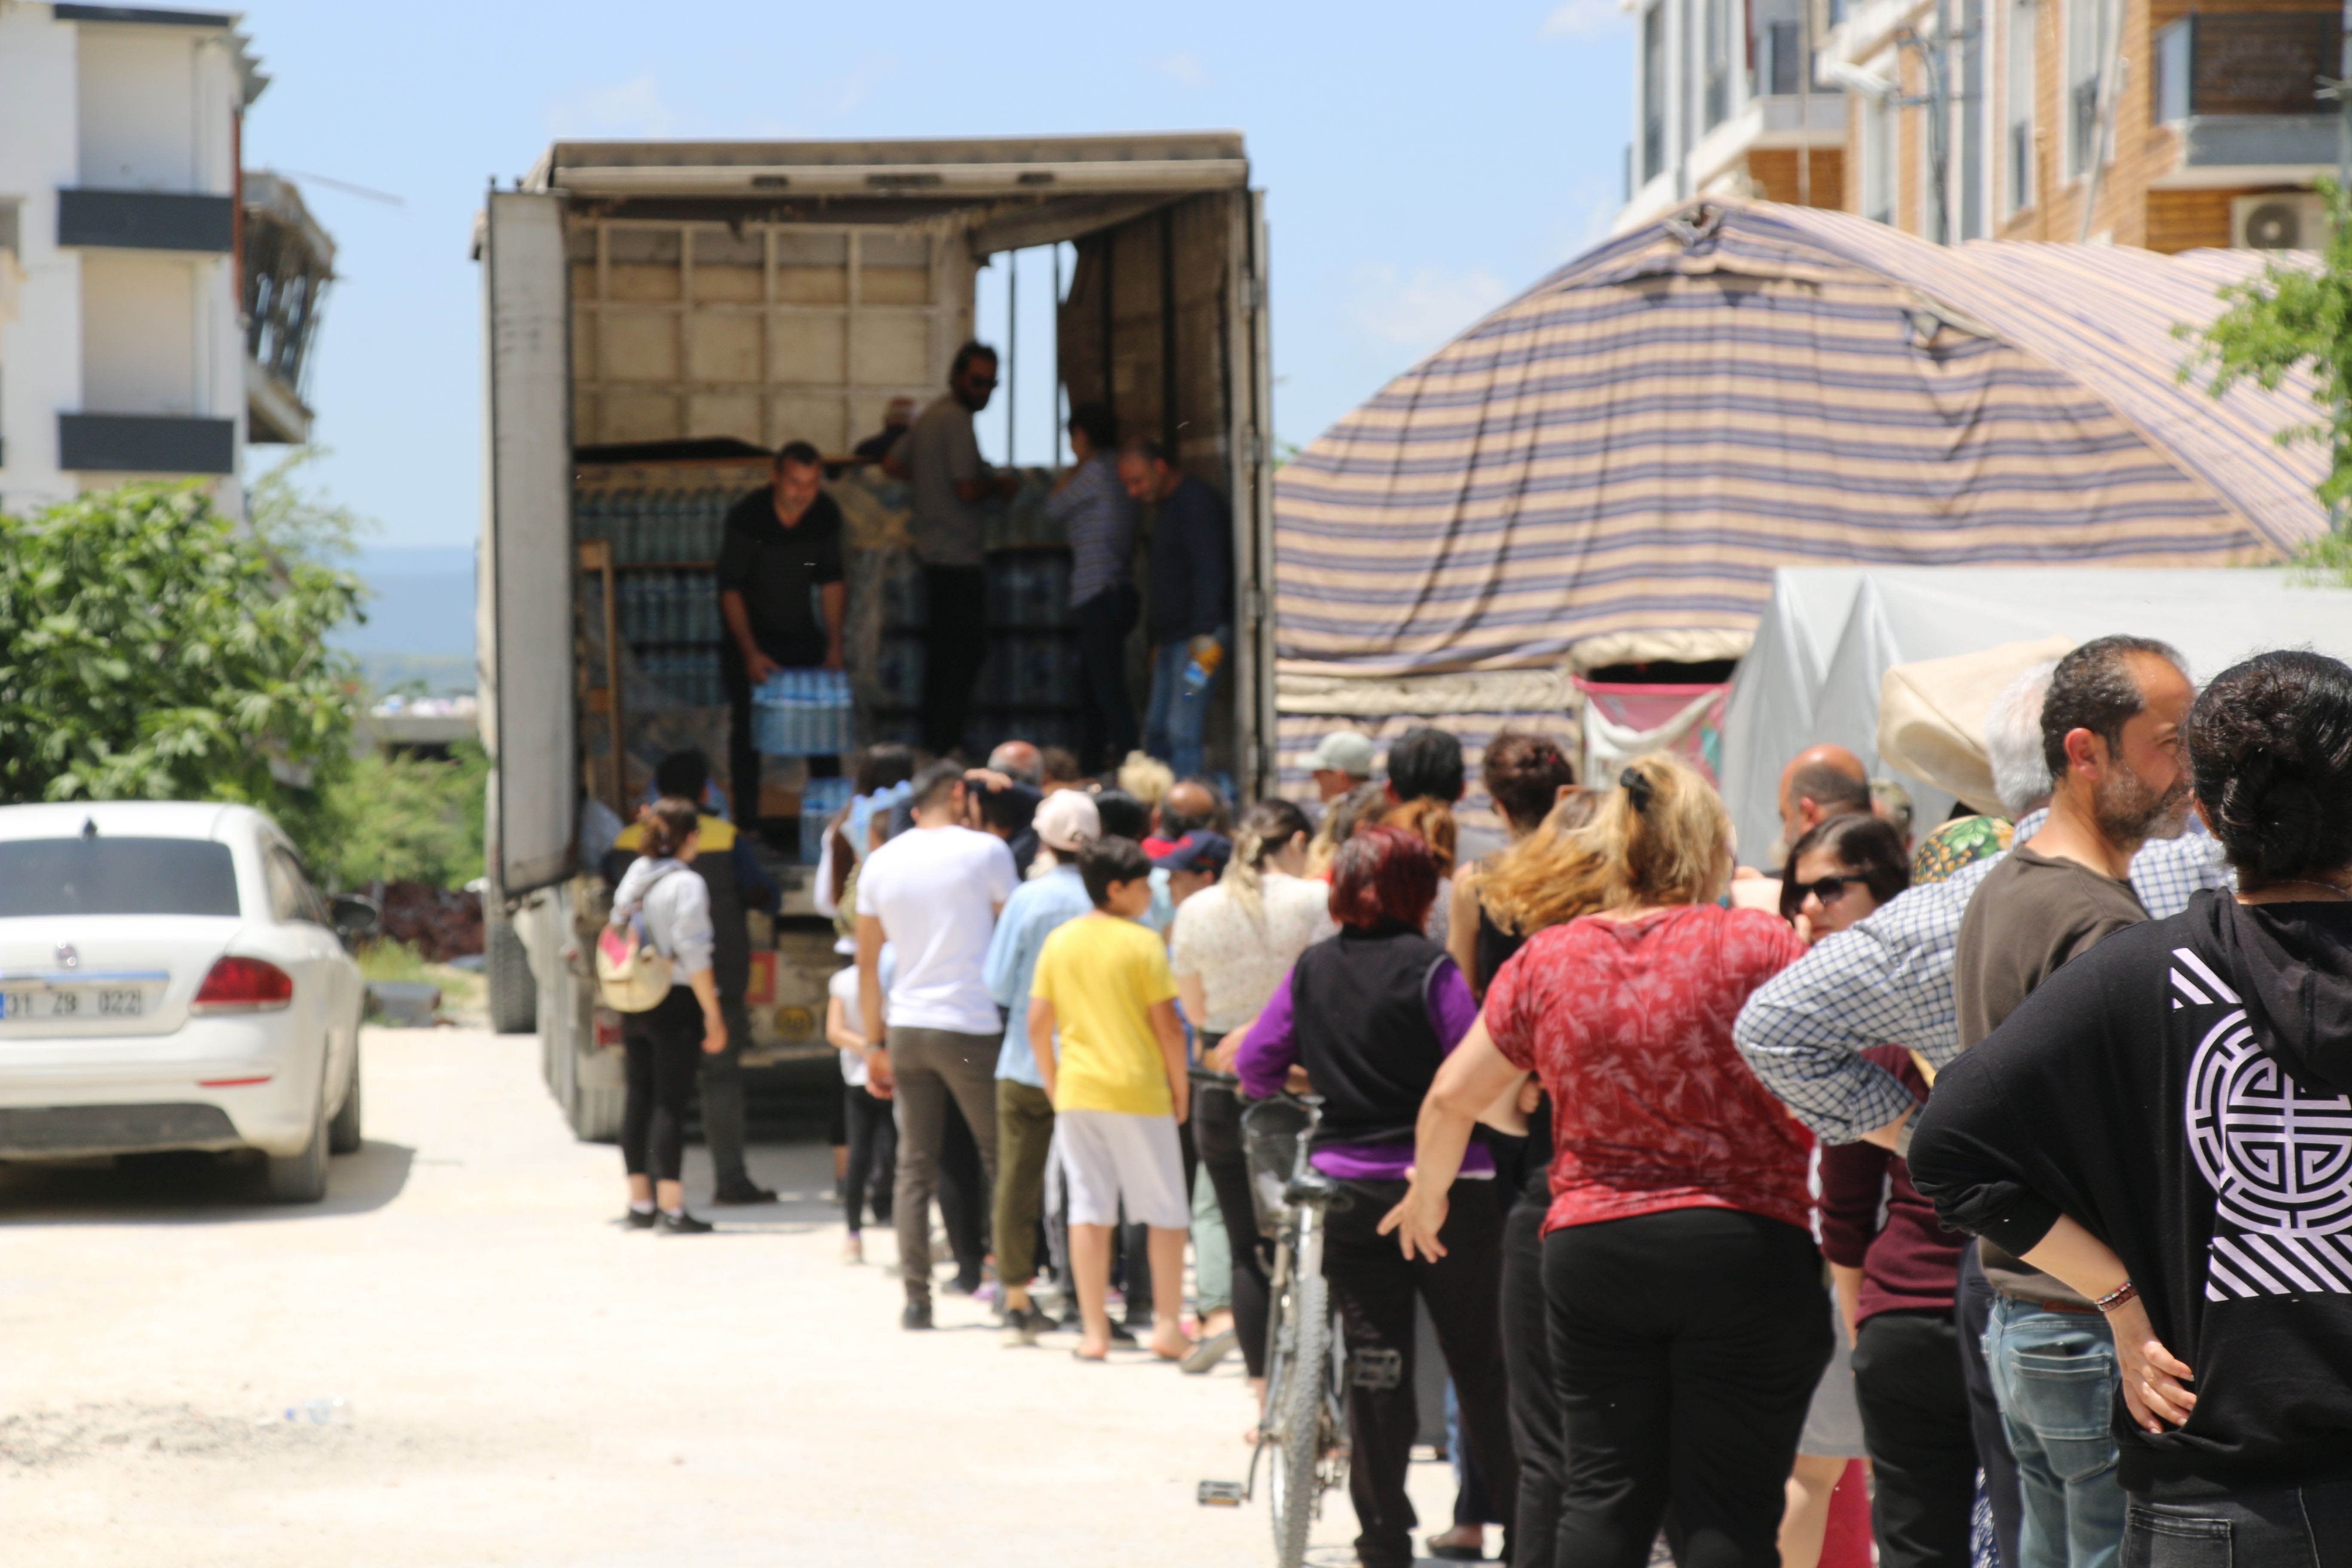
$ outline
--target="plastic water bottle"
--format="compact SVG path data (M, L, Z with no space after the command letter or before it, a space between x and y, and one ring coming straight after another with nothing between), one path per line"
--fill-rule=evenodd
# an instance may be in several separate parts
M1184 694L1190 698L1197 698L1207 689L1212 678L1212 670L1204 666L1198 654L1189 655L1181 677Z
M341 1396L311 1399L284 1410L283 1420L288 1423L324 1426L351 1426L353 1413L349 1401Z

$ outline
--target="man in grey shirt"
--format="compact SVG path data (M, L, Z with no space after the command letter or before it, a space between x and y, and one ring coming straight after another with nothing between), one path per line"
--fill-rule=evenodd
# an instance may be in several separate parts
M986 651L982 499L992 490L1009 499L1019 484L1015 474L996 474L979 453L973 416L987 406L997 384L998 355L985 344L971 341L957 351L946 392L926 409L890 451L885 468L911 485L913 549L924 571L927 603L926 658L922 715L924 745L942 756L961 746L971 692Z

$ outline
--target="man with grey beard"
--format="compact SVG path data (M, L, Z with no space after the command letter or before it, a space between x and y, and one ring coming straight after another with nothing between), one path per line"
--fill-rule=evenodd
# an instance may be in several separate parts
M2115 931L2149 918L2129 879L2132 859L2147 838L2178 837L2189 811L2189 781L2179 734L2196 692L2176 650L2154 639L2114 635L2083 645L2058 661L2042 710L2042 741L2053 782L2048 821L1981 880L1960 924L1953 972L1961 1047L1981 1041L2057 968ZM2114 1346L2095 1307L2076 1290L1981 1240L1978 1258L1996 1296L1984 1345L2024 1501L2018 1568L2110 1568L2118 1553L2126 1511L2109 1423L2116 1380Z

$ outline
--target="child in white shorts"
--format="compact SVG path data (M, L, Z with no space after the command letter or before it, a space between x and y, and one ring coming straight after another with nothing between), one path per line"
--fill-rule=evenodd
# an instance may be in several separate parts
M1190 1223L1177 1127L1188 1110L1186 1059L1173 981L1160 937L1136 920L1149 909L1150 863L1134 841L1112 837L1088 846L1079 853L1079 869L1095 910L1054 930L1039 952L1027 1023L1032 1047L1055 1110L1057 1140L1069 1195L1070 1254L1083 1323L1079 1359L1101 1362L1109 1349L1108 1291L1111 1233L1123 1200L1128 1220L1146 1224L1154 1300L1151 1350L1165 1360L1180 1360L1191 1347L1181 1327L1183 1252Z

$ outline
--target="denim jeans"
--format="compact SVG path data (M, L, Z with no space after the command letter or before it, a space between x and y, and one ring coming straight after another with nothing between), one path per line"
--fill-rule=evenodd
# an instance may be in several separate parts
M2352 1533L2352 1485L2337 1484L2241 1491L2224 1498L2182 1502L2158 1502L2130 1498L2122 1557L2124 1568L2324 1568L2341 1560Z
M2117 1450L2111 1426L2118 1380L2112 1341L2103 1320L2092 1314L2058 1312L2005 1297L1995 1300L1986 1332L1985 1350L2009 1442L2017 1464L2024 1510L2017 1568L2115 1568L2124 1531L2126 1500L2116 1476Z
M1184 670L1190 659L1190 638L1157 644L1153 649L1151 687L1142 741L1144 751L1168 763L1179 779L1201 773L1203 764L1202 735L1218 672L1196 693L1185 689ZM1231 634L1222 627L1217 634L1218 642L1230 652Z

